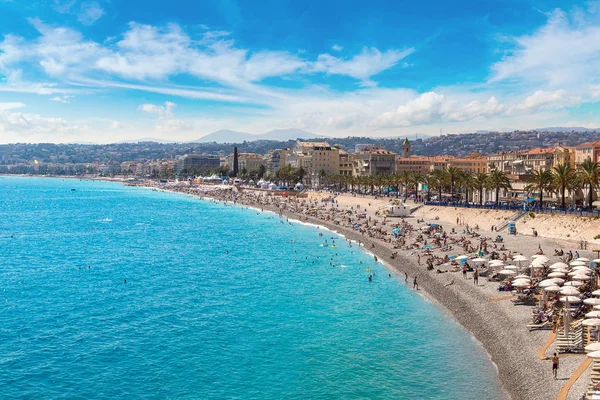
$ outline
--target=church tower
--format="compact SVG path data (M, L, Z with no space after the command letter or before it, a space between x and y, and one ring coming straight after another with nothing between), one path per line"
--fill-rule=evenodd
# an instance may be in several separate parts
M407 138L405 138L405 139L402 146L402 157L405 158L409 158L410 156L411 149L411 145Z

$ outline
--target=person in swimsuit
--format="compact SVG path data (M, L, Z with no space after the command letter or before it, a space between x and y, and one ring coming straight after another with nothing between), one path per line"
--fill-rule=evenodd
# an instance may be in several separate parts
M559 363L559 359L556 352L553 356L551 359L552 361L552 368L554 379L557 379L557 374Z

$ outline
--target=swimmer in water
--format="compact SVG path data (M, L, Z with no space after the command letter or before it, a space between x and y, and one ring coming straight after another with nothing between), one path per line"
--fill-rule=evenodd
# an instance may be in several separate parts
M124 283L125 285L127 282L125 278Z
M369 275L369 279L368 277L369 282L372 282L372 275Z

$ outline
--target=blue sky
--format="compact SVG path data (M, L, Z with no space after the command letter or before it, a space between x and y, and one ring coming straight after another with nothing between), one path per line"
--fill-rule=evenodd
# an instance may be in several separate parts
M280 128L298 128L333 136L395 136L413 133L461 132L498 129L529 129L547 126L574 126L599 127L600 71L600 2L511 0L431 1L412 2L372 0L368 2L260 0L148 1L124 0L0 0L0 142L109 142L146 137L192 140L222 128L257 133Z

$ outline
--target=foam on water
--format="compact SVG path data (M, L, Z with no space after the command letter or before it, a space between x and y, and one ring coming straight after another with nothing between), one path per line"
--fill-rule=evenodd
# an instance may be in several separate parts
M389 279L387 269L364 250L339 238L338 248L322 247L321 231L301 223L283 224L271 215L179 195L107 183L0 177L0 395L1 399L58 398L112 399L153 398L217 399L343 398L348 399L503 399L496 373L485 353L453 319L404 285L403 279ZM373 282L368 282L368 273L375 273Z

